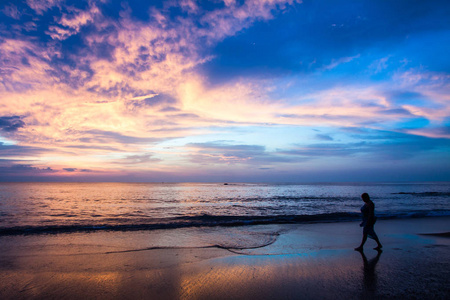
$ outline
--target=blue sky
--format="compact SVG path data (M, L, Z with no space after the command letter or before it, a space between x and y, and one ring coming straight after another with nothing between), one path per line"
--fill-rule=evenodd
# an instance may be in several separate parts
M450 3L446 1L233 1L98 1L28 0L1 2L0 10L0 181L171 181L284 182L339 181L450 181Z

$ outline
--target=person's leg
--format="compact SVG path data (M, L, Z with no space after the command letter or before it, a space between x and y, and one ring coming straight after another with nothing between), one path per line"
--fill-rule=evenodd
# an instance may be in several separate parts
M363 236L360 246L354 249L358 251L363 250L363 247L367 239L367 234L363 234Z
M375 232L373 233L375 233L373 237L377 244L377 247L373 248L376 250L380 250L382 247L382 245L379 240L378 237Z

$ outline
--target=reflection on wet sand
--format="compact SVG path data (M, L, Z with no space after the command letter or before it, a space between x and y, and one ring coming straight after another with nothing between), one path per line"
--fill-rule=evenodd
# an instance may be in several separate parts
M355 228L354 223L343 224L315 224L300 226L283 226L278 241L267 247L243 251L243 254L235 254L225 249L204 246L207 240L212 241L215 235L205 231L201 239L197 230L171 230L152 232L103 233L0 237L0 299L319 299L396 298L401 299L414 297L426 299L432 294L434 299L448 299L448 268L450 243L448 239L441 237L412 235L408 233L386 236L386 250L383 254L383 263L378 264L382 253L369 252L358 254L351 248L359 233L344 235ZM424 224L430 227L429 232L438 232L441 227L448 233L448 218L440 220L410 221L385 221L387 227L400 231L423 229ZM254 227L253 232L258 232L257 236L270 237L268 227ZM247 230L239 238L254 237ZM147 248L158 243L171 247ZM334 239L336 230L341 232L341 239ZM202 243L200 247L191 247L191 242ZM233 241L228 235L222 240ZM170 246L178 241L178 248Z
M124 274L117 272L106 272L102 273L94 272L40 272L36 273L23 271L24 272L7 272L1 275L4 280L8 282L8 286L3 288L4 295L20 295L20 298L27 299L37 299L53 298L57 295L65 299L84 299L98 298L99 296L116 295L119 293L120 285L123 279ZM7 280L9 276L15 279L13 281Z
M359 251L362 257L363 261L363 290L362 299L375 299L377 290L377 280L378 282L377 274L375 269L378 262L383 251L378 251L376 256L369 260L367 258L364 251Z
M359 266L350 262L355 260L348 256L342 260L329 261L326 254L322 257L307 255L260 255L256 256L246 255L229 255L229 251L218 249L166 249L112 254L67 255L30 257L21 256L13 268L0 274L0 279L4 285L1 294L6 295L21 295L27 298L51 298L57 296L66 299L90 299L94 298L109 299L188 299L253 299L298 298L305 290L325 299L331 298L333 293L343 288L356 288L357 283L346 284L347 280ZM332 288L323 289L324 285Z
M357 268L356 261L349 256L341 256L335 252L336 256L343 259L329 260L327 254L323 255L281 255L235 256L217 259L199 264L195 272L183 273L180 284L180 299L280 299L284 298L291 299L301 298L304 293L326 299L335 299L334 294L344 290L357 288L357 282L347 282ZM327 285L327 289L322 288Z

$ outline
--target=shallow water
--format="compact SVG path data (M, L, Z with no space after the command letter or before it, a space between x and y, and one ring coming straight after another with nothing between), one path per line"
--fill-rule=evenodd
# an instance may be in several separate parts
M208 226L319 222L333 222L359 219L361 205L360 194L367 191L375 202L377 216L383 218L399 218L423 216L450 215L450 183L394 184L390 183L356 184L254 184L192 183L167 184L161 183L0 183L0 234L14 234L69 231L100 230L132 230Z

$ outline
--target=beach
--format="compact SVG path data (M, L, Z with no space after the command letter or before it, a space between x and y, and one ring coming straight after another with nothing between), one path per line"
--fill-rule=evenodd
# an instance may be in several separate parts
M256 225L235 227L181 228L160 230L79 232L52 234L6 235L0 237L0 299L396 299L448 299L450 295L450 217L433 217L390 220L380 220L376 225L376 230L384 247L381 253L372 249L377 244L372 240L368 240L363 253L352 250L360 243L361 229L356 222Z

